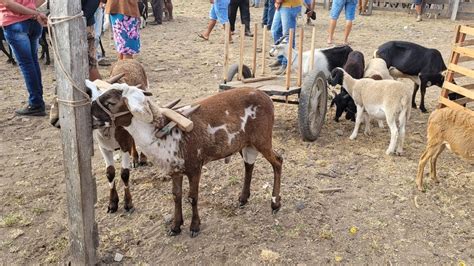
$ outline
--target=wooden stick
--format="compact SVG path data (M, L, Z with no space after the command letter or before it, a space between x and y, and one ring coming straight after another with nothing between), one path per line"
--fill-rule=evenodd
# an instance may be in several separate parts
M265 24L263 27L262 51L261 68L261 74L264 75L265 73L265 66L266 52L267 34L267 30Z
M254 28L253 46L253 58L252 67L252 71L254 75L254 77L256 77L257 67L257 62L256 64L257 58L257 45L258 37L257 39L258 33L258 23L255 23Z
M286 73L286 87L288 91L291 85L291 79L292 59L292 54L293 48L292 46L294 38L294 33L295 35L294 29L290 29L289 32L288 52L287 64ZM285 103L288 103L288 96L286 96L285 99Z
M300 33L298 47L298 70L297 83L297 87L301 87L302 83L302 71L303 73L302 65L302 61L303 55L302 57L303 51L303 47L304 33L304 29L302 26L300 29Z
M264 77L253 78L243 79L242 82L244 83L251 83L261 81L271 80L277 78L277 76L268 76Z
M122 78L125 74L126 73L121 73L119 74L118 74L114 76L113 76L106 80L106 82L111 84L115 83Z
M334 188L321 189L320 188L319 193L326 193L339 192L343 190L342 188L338 187Z
M168 108L170 109L176 106L181 100L182 99L177 99L173 101L164 105L163 104L163 108Z
M157 138L161 138L166 135L170 133L172 129L178 125L176 122L172 121L171 121L158 131L155 135ZM185 117L189 117L189 115L190 115L198 109L199 109L200 105L196 105L184 110L180 113Z
M310 65L309 69L310 71L313 70L314 64L314 58L315 42L316 30L316 26L313 26L311 42L311 46L310 61Z
M286 85L287 91L290 87L291 83L291 71L292 59L292 55L293 47L292 47L294 36L294 29L290 29L289 34L288 53L286 75Z
M190 132L193 128L193 122L172 109L164 108L159 108L160 112L165 116L171 120L178 124L179 127L183 130L187 132Z
M244 24L241 24L240 31L240 54L239 65L238 80L243 80L243 76L242 72L243 72L244 50L244 44L245 28Z
M224 26L225 28L225 38L224 42L225 46L224 53L224 60L223 71L223 75L224 85L227 81L229 54L230 35L230 25L228 21Z

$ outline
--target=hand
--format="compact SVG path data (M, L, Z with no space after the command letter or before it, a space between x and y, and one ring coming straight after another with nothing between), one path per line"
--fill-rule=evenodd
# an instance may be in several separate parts
M275 2L275 4L274 5L276 10L278 10L280 8L281 4L280 2Z
M35 17L35 18L43 27L47 25L48 21L48 19L46 15L42 13L38 13Z

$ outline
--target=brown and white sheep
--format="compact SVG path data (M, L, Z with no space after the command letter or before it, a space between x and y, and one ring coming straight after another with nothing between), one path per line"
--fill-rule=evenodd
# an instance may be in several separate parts
M174 219L168 235L176 235L180 233L183 222L182 207L182 192L183 174L188 177L190 186L189 197L192 207L192 221L190 225L191 237L196 237L200 229L200 220L198 212L198 190L202 167L209 162L228 157L235 153L240 152L244 160L245 166L245 176L243 188L239 198L241 207L246 204L250 195L250 186L254 164L259 152L272 164L274 175L274 182L271 205L273 212L280 210L280 182L283 159L272 149L272 132L274 120L274 109L272 100L264 93L258 90L247 88L226 91L196 102L201 107L190 116L194 124L193 130L188 133L182 131L178 128L174 128L169 135L162 138L157 138L154 133L168 123L167 119L159 114L156 106L152 104L143 91L123 84L115 84L92 104L93 127L102 127L111 122L110 116L107 112L114 114L125 112L131 112L115 119L115 125L124 127L134 138L136 142L146 155L154 161L160 170L164 171L172 177L172 190L175 204ZM102 107L98 105L99 100Z
M436 162L438 157L445 147L446 147L458 156L470 161L474 163L474 116L466 111L462 110L455 110L448 108L444 108L433 111L429 118L427 130L427 145L423 153L420 157L416 179L416 183L418 190L423 191L423 180L424 168L429 159L430 161L430 175L434 182L438 182L436 171Z
M119 196L116 189L114 160L113 155L115 150L120 150L121 154L121 176L124 186L124 209L129 212L133 207L132 198L129 187L130 165L131 162L133 167L146 164L147 160L146 156L138 153L135 143L131 135L122 127L113 127L106 130L99 129L93 131L93 135L99 147L99 149L106 164L106 175L109 182L110 190L109 202L107 212L115 213L118 209ZM132 86L140 85L145 91L148 87L148 81L146 73L142 65L134 59L118 60L112 67L110 73L111 79L123 73L124 75L119 79L110 80L111 83L119 82L126 83ZM60 128L59 111L56 98L51 107L50 116L50 123L56 127ZM88 92L92 100L98 97L101 93L93 83L86 81L88 88ZM130 163L130 155L133 159Z

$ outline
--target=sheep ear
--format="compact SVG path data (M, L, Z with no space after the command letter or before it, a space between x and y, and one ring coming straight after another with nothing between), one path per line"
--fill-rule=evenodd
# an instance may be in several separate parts
M91 81L87 79L85 81L86 89L86 93L88 94L92 101L96 100L101 94L101 93L97 87L96 84Z
M149 105L149 101L145 96L144 92L136 88L126 86L128 87L123 88L122 92L122 96L125 98L125 102L128 108L132 115L138 119L147 123L151 123L153 120L153 114Z

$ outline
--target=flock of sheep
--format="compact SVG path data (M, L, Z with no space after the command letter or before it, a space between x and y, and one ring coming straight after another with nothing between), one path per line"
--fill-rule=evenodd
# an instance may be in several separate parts
M199 108L190 117L194 124L192 132L185 132L177 127L161 138L155 134L170 121L148 98L151 93L147 92L148 82L143 66L135 60L123 60L116 63L111 72L110 89L102 92L92 82L87 82L92 100L92 118L95 138L106 163L106 174L110 185L109 212L117 212L119 199L116 189L113 151L120 149L122 154L121 178L124 183L125 209L130 211L133 207L129 184L130 155L134 165L151 160L162 170L167 171L172 178L175 207L174 219L168 234L175 235L180 233L183 222L182 207L182 183L184 174L189 178L190 189L189 196L193 213L190 227L191 237L197 236L200 230L200 220L198 212L198 190L202 167L210 161L226 158L239 152L245 161L245 181L239 200L241 206L246 204L250 195L250 186L254 164L259 152L273 166L274 178L271 206L274 213L281 207L280 182L283 158L274 151L272 145L272 136L274 117L274 108L271 100L264 92L254 89L235 89L219 93L197 102ZM408 123L416 92L406 83L394 79L392 75L408 77L415 81L415 88L421 87L422 95L420 110L424 108L423 98L426 87L442 84L446 68L438 51L405 42L391 42L380 47L375 53L376 58L371 59L366 68L363 54L347 46L318 50L315 68L327 73L329 85L342 88L333 101L337 108L336 119L345 111L347 118L355 120L355 126L350 138L355 140L361 122L365 120L365 133L370 134L370 119L376 119L382 127L384 119L390 129L391 136L387 154L402 154L406 124ZM429 118L427 146L420 159L416 183L419 190L423 190L423 169L429 159L431 164L431 176L436 182L436 159L445 147L464 158L474 161L474 117L466 112L443 108L434 111ZM51 122L59 127L59 115L56 108L51 111ZM189 109L191 104L176 109L179 113ZM279 49L277 44L274 48L274 55L287 49ZM136 144L144 154L139 156ZM423 52L425 56L421 58L416 55ZM426 61L414 63L413 60Z

